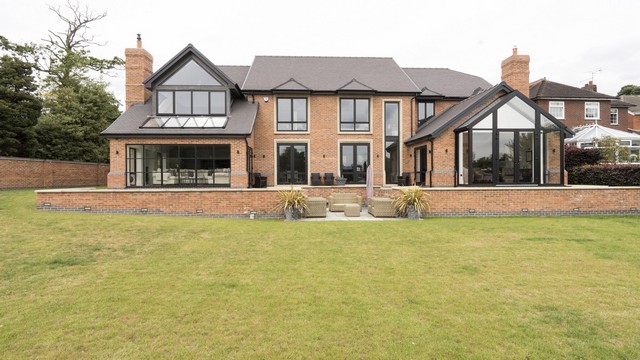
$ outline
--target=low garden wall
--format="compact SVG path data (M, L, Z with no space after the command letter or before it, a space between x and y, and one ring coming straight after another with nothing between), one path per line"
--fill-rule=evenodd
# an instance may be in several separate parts
M101 186L106 185L107 177L109 170L109 164L97 163L90 163L23 158L9 157L0 157L0 189L38 188L57 187L94 186Z
M80 189L42 190L37 192L38 209L53 211L81 211L103 213L158 214L221 217L247 217L254 211L257 217L277 217L275 206L278 188L261 189L124 189L84 190ZM566 187L506 188L425 188L431 199L431 216L523 216L613 214L639 214L640 204L640 187L570 186ZM334 192L356 192L365 198L365 187L302 187L307 195L327 197ZM398 188L375 188L375 196L391 196L398 192Z

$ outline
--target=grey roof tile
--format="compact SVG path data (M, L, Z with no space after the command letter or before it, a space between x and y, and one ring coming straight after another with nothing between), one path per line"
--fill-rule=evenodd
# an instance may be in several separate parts
M423 92L422 96L440 96L458 98L465 98L471 96L477 88L488 89L492 87L490 83L480 77L448 69L444 68L403 68L404 71Z
M543 99L568 99L601 100L610 100L615 99L615 97L608 95L588 90L550 81L543 78L530 84L529 92L529 96L532 100Z
M140 136L201 136L205 137L244 136L251 134L254 124L258 108L258 104L252 104L244 100L237 100L232 103L230 118L224 128L207 128L201 129L187 128L183 129L179 128L140 128L153 113L152 109L151 100L144 104L137 104L132 106L123 113L105 130L100 134L111 137L124 135L133 137Z
M246 91L269 91L293 78L313 91L320 91L335 92L354 79L378 92L401 92L417 93L421 91L397 64L392 58L340 57L298 57L276 56L256 56L242 88Z
M240 87L244 82L247 74L251 66L222 65L216 66L229 77L233 81Z
M635 104L634 105L634 106L630 108L629 107L629 111L636 115L640 115L640 95L621 95L621 100L627 103Z

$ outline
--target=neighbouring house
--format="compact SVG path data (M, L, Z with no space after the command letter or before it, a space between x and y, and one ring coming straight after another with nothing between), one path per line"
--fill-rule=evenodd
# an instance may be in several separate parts
M575 87L551 81L544 78L530 83L529 94L531 99L537 104L560 120L569 128L574 128L586 125L592 125L596 124L624 131L630 129L630 124L627 109L633 105L620 100L615 97L597 92L597 87L591 81L582 88Z
M636 133L640 133L640 95L621 95L621 100L626 103L632 105L627 109L628 115L628 119L629 127L628 125L629 130Z
M245 188L257 186L309 185L321 175L326 185L332 175L346 178L348 184L365 184L367 167L372 166L374 186L416 183L423 186L564 185L563 140L571 132L542 106L528 98L528 56L514 54L503 63L503 82L494 86L478 77L446 69L401 68L392 58L256 56L251 66L217 66L191 44L156 71L152 70L152 56L144 50L139 37L137 48L126 49L126 111L102 133L110 140L111 169L108 181L108 188L177 187L220 187Z

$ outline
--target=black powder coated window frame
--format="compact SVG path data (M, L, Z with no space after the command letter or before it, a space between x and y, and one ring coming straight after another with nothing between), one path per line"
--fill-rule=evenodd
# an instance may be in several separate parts
M160 176L160 185L131 185L127 181L126 188L136 188L181 187L189 188L190 187L230 187L231 184L207 184L198 183L196 175L195 182L191 184L180 183L180 172L178 172L179 184L164 184L164 175L166 170L164 166L163 159L184 159L193 160L196 165L199 160L212 160L215 164L217 160L228 160L231 166L231 144L126 144L127 154L127 168L125 174L125 179L129 179L133 175L136 179L139 174L148 182L148 179L144 178L148 175L145 171L137 171L137 156L138 150L129 146L142 146L142 152L143 167L146 159L144 156L145 152L145 146L160 147L160 157L156 156L156 161L159 160ZM213 157L209 158L201 158L197 156L197 149L196 147L194 157L180 157L181 147L186 147L189 146L209 146L213 148ZM173 158L166 155L165 147L170 147L173 146L178 146L178 158ZM220 156L216 156L215 147L221 147L226 145L227 149L228 157ZM134 172L129 171L130 164L133 159L136 168ZM192 169L197 173L198 170L215 170L214 169ZM135 158L131 158L130 153L133 149ZM150 174L152 175L157 172L151 169Z
M371 102L369 98L340 98L340 132L371 132ZM367 100L367 122L360 122L356 121L357 116L357 112L356 103L357 100ZM343 111L342 106L342 101L351 101L353 105L353 115L352 121L343 121L342 118ZM367 130L357 130L356 128L357 123L361 125L366 124L367 126ZM342 128L342 124L346 124L353 125L353 130L345 130Z
M418 127L425 123L428 120L435 115L435 101L427 100L418 100L417 102L418 110L417 108L418 120ZM425 117L421 119L419 115L420 113L420 106L424 104L425 116ZM427 104L432 104L433 113L430 115L427 114Z
M306 143L278 143L276 147L276 180L278 185L308 185L309 165L310 158L309 157L309 145ZM293 153L293 148L296 146L303 146L305 155L305 169L302 178L306 180L302 181L295 181L295 179L301 177L295 177L295 158L291 157L289 160L289 164L287 172L292 180L288 182L287 181L283 182L280 181L280 147L290 148L290 153Z
M363 143L351 142L349 143L340 143L340 170L342 177L346 177L345 174L352 174L354 179L356 178L356 175L361 175L361 178L365 180L358 182L348 182L354 184L366 184L366 166L370 166L370 152L371 148L369 143ZM357 155L358 155L356 151L358 146L366 146L367 150L367 159L365 163L364 169L360 171L354 170L344 172L343 154L345 146L349 146L353 148L353 164L356 165L357 163Z
M186 90L174 89L170 90L166 89L158 89L156 92L156 99L158 99L160 92L168 92L172 93L172 109L173 109L171 113L163 113L159 112L160 102L156 100L156 114L162 116L162 115L169 116L227 116L227 92L223 90ZM205 92L208 94L207 99L208 109L208 113L204 114L193 114L193 92ZM176 107L176 92L189 92L191 96L190 95L191 103L190 107L191 109L191 113L176 113L175 109ZM215 113L211 112L211 93L224 93L224 107L225 111L222 113Z
M383 160L385 164L385 184L397 184L398 180L397 178L402 172L402 165L400 162L400 146L401 120L400 116L401 112L401 103L397 101L385 101L383 106L384 116L384 128L383 128L385 137L384 148L385 146L384 152L385 151ZM386 166L386 148L388 142L395 142L398 147L398 153L396 157L397 167L398 167L396 176L389 177L389 175ZM387 125L386 110L386 106L390 104L394 104L397 106L398 130L398 135L396 136L387 135L386 131Z
M304 97L277 97L276 100L276 132L307 132L309 128L308 109L309 109L308 98ZM303 124L303 122L297 122L293 121L294 100L305 100L305 123L305 130L294 130L294 124ZM290 104L290 119L285 121L281 121L279 114L280 100L289 100ZM281 130L279 127L280 124L291 124L291 130Z

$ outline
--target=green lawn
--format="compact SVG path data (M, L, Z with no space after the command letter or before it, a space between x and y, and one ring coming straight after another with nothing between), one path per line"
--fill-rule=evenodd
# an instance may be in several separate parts
M454 358L495 359L640 358L640 217L502 218L427 219L423 221L351 222L286 222L274 220L239 220L131 215L109 215L37 212L33 191L0 191L0 353L2 358L232 358L318 358L322 359L383 358L443 359Z

